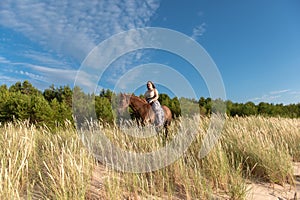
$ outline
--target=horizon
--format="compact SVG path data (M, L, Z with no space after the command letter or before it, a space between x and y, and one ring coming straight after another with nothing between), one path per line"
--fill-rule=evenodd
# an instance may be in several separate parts
M171 99L172 99L176 97L179 101L182 98L194 101L194 100L199 101L201 97L206 99L210 98L214 101L215 100L219 100L219 99L225 102L229 101L235 104L240 104L253 103L257 106L261 103L266 103L274 105L284 105L282 106L296 105L300 104L300 102L296 103L283 104L284 103L273 103L261 101L256 103L251 101L243 102L237 102L230 99L223 99L219 98L213 99L211 97L207 97L201 96L197 99L184 96L176 96L170 91L166 88L158 86L155 86L161 91L160 94L168 95L167 96ZM34 85L30 82L29 82L33 87L42 93L47 89L48 89L53 85L54 85L55 89L59 89L61 87L65 87L65 86L70 88L73 90L74 88L67 84L68 85L56 85L52 84L47 87L43 89L40 89ZM87 94L91 94L100 95L101 91L102 90L106 91L110 90L112 92L117 95L118 94L123 93L123 92L119 92L113 91L109 88L101 88L100 90L92 92L93 93L84 93ZM125 92L127 94L132 94L136 96L144 95L143 90L140 88L139 87L136 91L132 92ZM6 85L8 90L12 85L18 83L16 82L10 85L5 84L1 84L0 87ZM19 82L22 84L23 84L23 82ZM30 81L28 80L23 80L26 81ZM81 88L80 88L81 90L83 89Z

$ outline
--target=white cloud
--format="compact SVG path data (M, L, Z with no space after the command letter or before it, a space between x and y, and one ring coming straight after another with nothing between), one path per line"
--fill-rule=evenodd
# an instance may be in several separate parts
M23 75L23 76L28 77L32 80L32 79L40 81L44 81L43 82L45 81L45 77L41 75L36 74L28 71L18 70L14 70L16 71L11 70L12 73Z
M253 98L255 99L250 99L250 101L257 101L255 102L259 101L262 102L260 101L265 102L270 102L275 100L281 97L281 95L272 95L268 94L266 95L262 95L264 96Z
M78 61L82 60L92 48L104 39L116 33L133 28L139 28L147 25L151 17L159 6L159 2L156 0L141 1L137 0L116 1L108 0L101 1L95 0L84 2L69 0L44 2L16 0L15 1L7 0L2 0L0 10L0 25L10 28L23 34L30 39L49 49L74 58Z
M0 63L3 64L8 64L11 62L8 60L4 57L0 56Z
M269 93L274 95L275 94L279 94L286 93L290 91L290 89L286 89L284 90L273 91Z
M22 56L27 59L31 59L33 62L49 66L52 66L56 68L71 68L70 63L68 63L68 61L62 57L58 58L55 58L52 54L44 52L40 52L32 50L30 50L23 53L22 52Z
M0 57L0 64L6 64L1 67L0 73L1 77L1 85L7 82L12 83L17 81L21 81L26 79L38 83L43 83L43 87L48 86L51 84L63 85L68 84L73 84L75 80L78 71L74 69L58 68L44 66L23 62L14 62L7 59L3 57ZM85 77L88 75L84 75L86 81L87 80L91 80L91 77ZM91 84L91 83L87 81L82 85ZM78 80L80 81L82 77L79 77ZM39 89L43 89L39 87L39 84L37 84ZM51 59L48 61L52 61Z
M255 103L265 102L272 103L280 103L287 104L300 102L300 92L289 89L283 89L285 90L280 90L268 92L268 93L261 96L262 97L257 97L249 99L248 101L251 101Z
M202 23L201 25L196 26L193 30L192 36L191 37L195 40L196 40L205 33L206 29L205 26L206 28L206 23Z
M34 43L38 44L43 49L32 47L27 49L27 43L23 45L19 44L14 56L8 56L14 58L12 62L0 56L0 65L9 68L14 68L13 73L26 76L32 79L57 84L74 83L78 67L78 63L82 62L91 50L102 41L115 34L133 28L139 28L147 26L151 18L154 14L159 6L159 0L147 0L143 1L137 0L92 0L83 2L70 0L40 2L33 0L17 0L13 1L9 0L2 0L0 4L0 26L8 28L20 33ZM124 72L135 56L121 60L114 69L111 77L117 77ZM76 81L81 82L86 85L91 85L91 80L97 80L86 75L82 77L77 77ZM76 66L71 62L76 61ZM124 43L132 42L128 40ZM4 70L0 68L0 72Z
M290 91L289 94L298 95L300 95L300 91Z
M15 83L20 80L13 77L7 76L0 73L0 84L3 85L1 84L6 84L10 85Z
M33 65L28 64L28 67L35 72L35 80L39 77L43 77L43 81L50 84L63 85L70 84L68 85L73 85L75 81L81 86L82 86L82 89L89 89L94 87L95 86L95 82L98 78L98 77L92 74L87 73L83 72L80 73L80 76L77 76L77 70L69 69L64 69L52 68L43 66ZM93 90L89 90L88 92L93 92Z

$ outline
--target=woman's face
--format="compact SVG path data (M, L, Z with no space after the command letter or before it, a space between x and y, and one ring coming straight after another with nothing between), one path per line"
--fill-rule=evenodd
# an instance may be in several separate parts
M153 89L153 87L150 81L149 83L148 81L147 86L148 89Z

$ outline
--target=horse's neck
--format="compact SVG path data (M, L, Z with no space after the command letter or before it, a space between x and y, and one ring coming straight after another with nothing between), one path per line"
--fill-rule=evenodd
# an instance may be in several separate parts
M138 98L139 97L132 96L130 100L130 106L133 110L137 110L136 111L140 109L138 108L141 108L145 103L143 100Z

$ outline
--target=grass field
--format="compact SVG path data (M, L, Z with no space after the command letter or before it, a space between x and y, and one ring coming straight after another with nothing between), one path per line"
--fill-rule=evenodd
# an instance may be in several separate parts
M192 128L198 131L192 143L179 159L170 165L155 171L144 173L128 173L114 170L102 163L107 170L103 179L102 197L109 199L134 199L138 197L154 199L210 199L214 196L221 196L233 199L245 199L247 192L246 182L250 180L256 180L273 183L282 184L294 182L292 163L300 160L300 119L253 117L240 118L242 117L226 118L222 133L217 143L206 157L199 159L199 152L205 135L210 122L209 118L203 118L196 116L192 118L182 118L172 124L170 136L166 142L161 136L156 136L152 129L143 129L144 134L153 137L144 138L124 133L139 134L142 130L133 123L125 124L118 128L98 123L90 124L90 131L84 135L86 146L82 144L82 137L70 124L66 123L66 127L50 131L47 127L36 127L25 122L6 123L0 126L0 155L1 159L0 168L0 199L85 199L96 162L88 149L93 149L93 153L102 154L103 143L100 141L102 137L97 134L99 130L115 145L126 151L142 153L148 153L159 149L170 142L175 137L178 130L184 131Z

